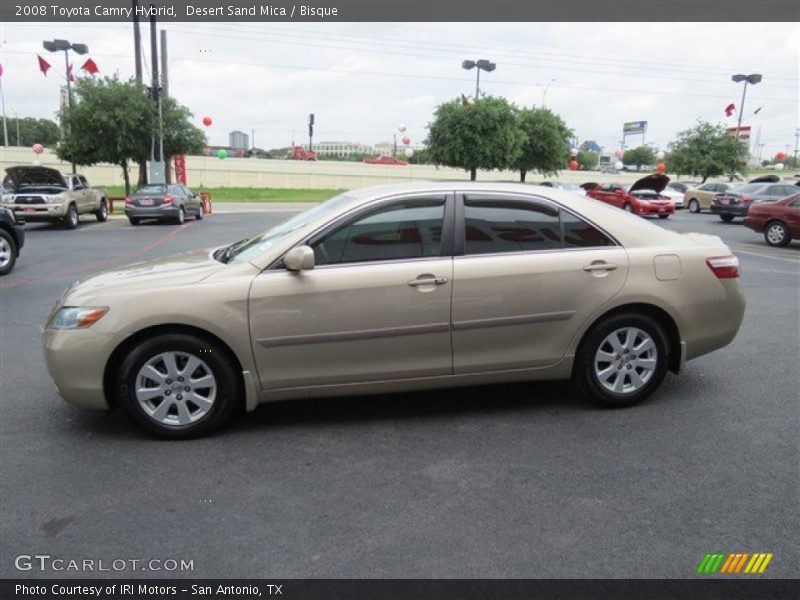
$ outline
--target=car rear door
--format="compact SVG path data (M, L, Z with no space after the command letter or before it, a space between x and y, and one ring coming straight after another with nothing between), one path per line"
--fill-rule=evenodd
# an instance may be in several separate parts
M306 240L315 250L316 268L294 273L278 265L263 272L253 283L249 303L252 345L262 388L275 389L447 375L452 373L450 321L454 195L442 193L383 199L336 223Z
M487 193L459 196L457 202L457 225L453 271L453 305L452 312L454 373L458 374L549 366L562 359L578 329L597 308L612 298L622 288L628 269L627 252L608 235L578 216L544 199L524 195Z

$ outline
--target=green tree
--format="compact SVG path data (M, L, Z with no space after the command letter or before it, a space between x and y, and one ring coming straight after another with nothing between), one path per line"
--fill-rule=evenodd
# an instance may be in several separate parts
M681 175L701 176L704 183L707 178L724 175L732 177L747 159L748 151L747 147L722 125L715 125L701 120L694 127L679 133L678 138L670 144L667 166L671 172Z
M180 105L173 97L163 97L162 102L163 139L165 160L169 161L174 156L184 154L200 154L207 143L206 135L201 129L192 124L193 115L187 107Z
M563 168L568 160L568 148L573 132L567 126L561 117L546 108L524 108L516 111L517 121L517 126L524 136L521 149L513 163L513 167L520 172L520 181L525 182L527 171L534 171L544 175L551 175Z
M517 125L514 108L505 99L488 96L483 96L469 105L458 99L438 105L434 119L428 126L429 132L426 142L431 161L435 164L465 169L469 171L471 180L476 180L477 169L503 169L512 167L521 150L524 135Z
M654 165L656 161L656 155L652 148L645 146L638 146L640 147L625 151L622 160L624 165L635 165L639 171L643 165Z
M579 170L592 170L598 167L599 159L599 153L587 150L580 150L575 160L579 163Z
M47 119L24 117L26 118L9 118L7 122L8 136L9 146L31 146L37 143L47 146L53 146L61 139L61 132L57 123L51 120ZM0 137L0 145L2 145L2 137ZM19 143L18 141L17 132L19 132Z

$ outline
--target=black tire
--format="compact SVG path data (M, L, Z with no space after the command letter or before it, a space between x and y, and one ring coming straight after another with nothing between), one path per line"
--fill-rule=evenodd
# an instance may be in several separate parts
M573 380L585 395L601 406L612 408L619 408L631 406L640 403L656 390L664 379L668 368L670 351L668 338L662 326L653 318L643 314L632 312L616 314L603 319L588 332L581 343L576 356L573 372ZM621 393L617 393L604 387L596 373L595 360L597 354L607 337L617 330L628 327L639 329L648 335L655 344L655 367L647 380L639 389ZM630 367L627 366L614 377L623 377L623 383Z
M178 214L174 219L174 224L181 225L185 223L186 214L183 206L182 206L180 207L179 208Z
M108 218L108 208L106 199L102 199L100 208L95 213L96 218L98 222L106 222Z
M630 203L625 203L623 206L623 210L632 214L634 213L634 209L632 204Z
M204 216L203 212L204 210L203 206L201 205L198 209L198 211L194 218L197 220L203 220Z
M698 200L693 198L689 202L688 206L690 213L697 214L701 212L700 206Z
M204 436L219 428L230 418L241 401L241 386L234 360L226 349L193 334L178 333L158 335L143 340L129 351L122 361L114 386L114 392L117 405L122 407L136 423L149 432L164 438L181 439ZM168 425L158 421L149 415L136 398L136 379L139 372L146 363L158 355L167 352L176 352L192 356L204 362L210 369L216 381L216 396L208 412L197 420L187 425L173 424ZM177 390L171 401L177 415L178 395L181 391ZM168 398L165 394L158 402L158 406ZM182 386L175 381L172 385Z
M141 219L137 217L129 217L129 221L131 225L136 226L137 226L141 223Z
M719 214L720 218L723 222L728 223L732 222L734 220L735 216L730 214Z
M16 262L18 254L18 249L15 241L12 235L4 229L0 227L0 276L4 276L12 271Z
M767 244L774 247L780 247L788 245L791 241L791 235L787 225L783 222L778 220L774 220L766 223L764 230L764 237Z
M661 214L657 216L659 217L657 218L662 219L666 219L671 215L667 214Z
M65 216L63 220L64 226L68 229L76 229L79 224L79 218L77 208L74 204L70 204L67 210L67 214Z

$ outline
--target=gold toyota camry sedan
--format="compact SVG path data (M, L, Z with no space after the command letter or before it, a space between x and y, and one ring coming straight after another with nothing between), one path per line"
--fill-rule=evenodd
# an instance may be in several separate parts
M659 387L668 370L678 374L686 361L725 346L736 336L745 308L736 258L717 236L674 233L604 203L557 189L516 184L444 183L419 182L366 188L339 195L247 241L136 264L73 284L55 304L42 336L48 369L64 399L79 407L108 410L120 407L148 430L167 437L198 436L220 427L239 406L252 411L259 403L280 399L403 391L478 384L571 378L586 395L611 408L639 403Z

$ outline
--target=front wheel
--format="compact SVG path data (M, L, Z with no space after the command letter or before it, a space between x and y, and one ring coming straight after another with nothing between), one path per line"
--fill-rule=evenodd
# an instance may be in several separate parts
M625 203L623 207L623 208L626 212L633 213L634 211L633 205L630 203Z
M18 254L17 246L12 236L5 230L0 227L0 276L6 275L13 270Z
M666 375L670 351L668 339L661 325L649 316L635 313L624 313L604 319L589 332L579 348L573 373L573 379L585 394L601 405L613 408L627 407L641 402L657 389Z
M787 226L783 222L777 221L772 221L766 226L764 233L765 240L768 245L778 247L788 245L792 239Z
M240 386L233 360L226 349L195 335L180 333L169 335L160 335L146 339L133 348L123 360L118 375L115 388L117 401L136 422L152 433L169 438L185 438L205 435L223 425L231 416L240 398Z
M76 229L79 224L79 218L77 209L74 204L70 204L67 210L67 213L64 218L64 226L68 229Z
M734 220L735 216L730 214L723 214L719 215L721 220L726 223L730 223Z
M107 221L108 215L108 210L107 203L104 198L101 202L100 208L96 212L95 210L95 215L98 222L103 222Z
M140 218L134 217L129 217L129 220L130 224L134 226L138 226L139 225L141 221Z
M657 216L659 217L657 218L662 219L667 219L669 216L669 214L661 214Z
M699 202L695 199L691 199L688 206L690 212L696 214L700 212L700 207Z

